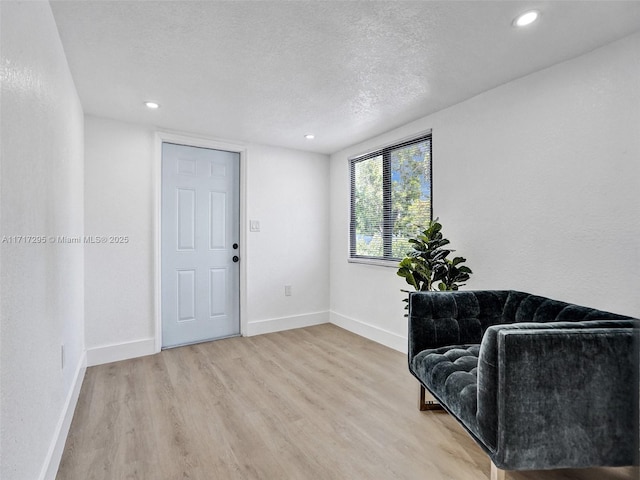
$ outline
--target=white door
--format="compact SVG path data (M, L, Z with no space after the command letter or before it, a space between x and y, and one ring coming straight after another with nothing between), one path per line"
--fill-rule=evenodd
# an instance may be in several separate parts
M194 343L240 334L239 307L239 153L166 143L162 143L162 227L161 252L162 332L162 347L170 347Z

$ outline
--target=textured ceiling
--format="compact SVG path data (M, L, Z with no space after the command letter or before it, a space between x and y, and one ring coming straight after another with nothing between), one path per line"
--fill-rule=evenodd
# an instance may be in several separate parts
M640 29L640 1L451 1L385 2L289 1L52 1L51 5L85 113L225 139L284 146L304 150L331 153L461 101L516 78L589 51ZM542 12L538 23L518 30L510 25L515 16L532 7ZM142 105L147 99L161 103L161 108L152 112ZM315 141L303 139L305 133L315 133Z

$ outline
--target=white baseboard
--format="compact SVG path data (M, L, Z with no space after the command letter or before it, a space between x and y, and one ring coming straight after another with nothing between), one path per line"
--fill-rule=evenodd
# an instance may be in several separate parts
M39 476L39 480L55 480L62 456L73 417L79 397L84 377L87 367L87 358L86 353L83 353L77 366L72 385L66 399L61 416L56 427L54 436L54 440L50 446L48 453Z
M300 315L255 321L247 323L247 330L243 335L250 336L304 327L321 324L329 322L329 311L324 311Z
M150 355L156 353L155 338L151 337L146 339L123 343L91 348L87 350L87 366L94 366L128 359Z
M330 311L330 323L338 326L352 332L393 349L406 354L408 350L408 341L406 337L370 324Z

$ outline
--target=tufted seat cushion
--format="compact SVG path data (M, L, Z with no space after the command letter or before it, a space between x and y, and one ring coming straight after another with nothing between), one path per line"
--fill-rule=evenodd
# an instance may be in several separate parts
M458 345L425 350L416 355L411 362L414 370L424 382L426 387L433 393L437 400L462 421L470 432L477 436L478 432L476 416L477 408L477 368L480 345Z

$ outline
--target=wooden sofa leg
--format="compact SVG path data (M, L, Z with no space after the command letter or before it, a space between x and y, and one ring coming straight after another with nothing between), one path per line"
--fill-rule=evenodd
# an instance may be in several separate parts
M419 411L436 410L441 410L444 408L440 404L434 401L425 401L425 394L426 392L424 386L420 383L419 400Z
M491 464L491 480L505 480L506 478L506 471L498 468L492 461Z

